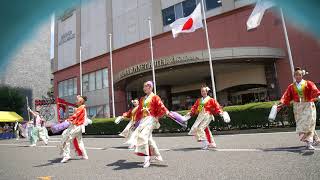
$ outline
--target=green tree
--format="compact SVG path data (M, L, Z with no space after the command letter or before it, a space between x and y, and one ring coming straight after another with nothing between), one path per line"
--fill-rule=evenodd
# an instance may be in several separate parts
M25 99L19 88L15 88L7 86L0 86L0 111L12 111L16 112L21 115L23 111L23 108L25 103Z

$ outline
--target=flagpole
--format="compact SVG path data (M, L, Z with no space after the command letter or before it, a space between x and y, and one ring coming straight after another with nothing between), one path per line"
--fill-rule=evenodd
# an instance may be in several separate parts
M27 107L28 119L30 122L30 116L29 107L30 109L29 104L28 97L26 95L26 101Z
M111 85L112 101L112 106L113 118L115 118L115 104L114 89L113 74L113 64L112 49L112 35L110 32L109 37L109 43L110 53L109 51L110 55L110 67L111 73L110 71L111 77Z
M152 72L154 87L154 93L157 94L156 87L155 73L154 60L153 48L152 35L152 26L151 26L152 24L150 16L148 19L149 25L150 42L151 57L152 65Z
M204 6L204 0L202 0L202 7L204 19L204 23L206 36L207 45L208 49L209 61L210 67L210 71L212 87L213 95L214 99L217 99L215 83L215 77L214 79L213 69L212 60L210 44L209 39L207 26L206 19L206 14Z
M83 81L82 76L82 46L80 46L80 59L79 57L80 61L80 66L79 64L80 68L79 76L80 78L80 93L81 97L83 94L82 81Z
M286 44L287 48L288 56L289 56L289 60L291 72L292 77L293 81L295 81L294 74L294 67L292 55L291 51L290 42L289 42L287 30L283 14L282 8L280 8L281 17L283 29L285 37Z

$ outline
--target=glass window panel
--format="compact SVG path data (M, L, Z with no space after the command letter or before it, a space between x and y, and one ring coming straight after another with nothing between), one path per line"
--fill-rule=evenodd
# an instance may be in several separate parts
M165 26L170 24L175 21L175 17L174 6L170 6L172 7L169 7L165 9L162 10L163 24Z
M87 74L85 75L83 75L83 77L82 82L83 80L82 84L83 82L83 86L82 89L83 87L83 92L85 92L89 91L89 75Z
M183 17L183 10L182 3L179 3L174 6L175 14L175 19L178 19Z
M209 10L222 6L221 0L206 0L206 9Z
M106 68L107 69L103 69L103 88L105 88L109 87L108 80L108 69Z
M63 83L61 82L58 83L59 97L63 97Z
M73 95L73 79L70 79L66 82L68 82L68 95L71 96Z
M97 117L100 118L104 117L104 106L98 106L97 109Z
M63 81L63 96L68 96L68 81L66 80L67 81Z
M77 78L73 78L73 94L76 95L77 93Z
M183 2L182 1L183 11L184 17L189 16L194 10L196 6L196 1L194 0L187 0Z
M108 104L107 103L104 107L104 117L110 117L110 108Z
M98 70L100 71L96 71L96 89L102 89L102 70Z
M91 73L89 75L89 91L91 91L95 90L95 72Z
M92 117L96 116L97 112L97 108L95 107L90 107L89 110L89 116Z

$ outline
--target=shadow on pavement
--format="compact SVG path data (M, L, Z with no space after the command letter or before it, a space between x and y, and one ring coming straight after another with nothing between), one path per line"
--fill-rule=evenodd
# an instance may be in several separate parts
M304 156L309 156L314 154L314 151L312 150L307 150L305 146L295 146L291 147L287 147L275 148L261 149L265 152L289 152L301 154Z
M172 151L181 151L185 152L194 151L198 151L202 149L199 147L189 147L187 148L182 148L172 149Z
M105 166L114 167L113 171L114 170L126 170L130 169L143 168L143 162L128 162L125 160L119 160L115 162L107 165ZM155 164L151 162L150 168L151 167L168 167L168 165L160 164Z
M115 162L107 165L105 166L114 167L113 171L114 170L125 170L138 168L142 168L143 164L143 162L128 162L125 160L119 160Z
M119 146L115 147L110 147L116 149L129 150L128 147L129 146Z
M59 158L55 158L57 159L49 160L48 159L48 163L43 164L34 166L35 167L43 167L53 165L59 163L61 163L59 162L63 159Z

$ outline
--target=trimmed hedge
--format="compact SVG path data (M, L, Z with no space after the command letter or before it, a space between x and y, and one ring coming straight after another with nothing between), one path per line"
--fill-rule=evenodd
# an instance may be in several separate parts
M284 108L278 113L277 118L274 122L270 123L268 120L268 116L271 108L275 101L273 102L264 102L252 103L244 105L230 106L224 108L224 111L228 112L231 118L231 122L228 124L224 123L219 116L215 116L215 121L211 121L210 127L215 130L241 129L256 128L266 128L278 126L295 126L294 118L293 113L292 106ZM86 134L106 134L110 135L119 134L125 127L130 120L125 120L121 122L118 125L114 123L115 118L102 118L100 119L94 119L93 124L89 125L86 129ZM167 117L164 117L160 119L161 128L153 131L156 133L171 132L185 132L189 130L195 121L197 117L192 117L188 122L188 128L184 129L174 121ZM320 115L320 103L317 101L317 112L318 118ZM189 111L179 111L180 114L184 115ZM317 124L319 124L319 117L317 120Z

